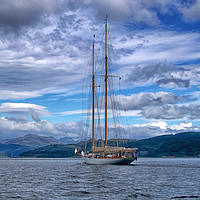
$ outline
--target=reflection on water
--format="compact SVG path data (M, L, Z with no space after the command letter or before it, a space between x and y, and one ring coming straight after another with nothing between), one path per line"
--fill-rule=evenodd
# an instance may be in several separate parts
M140 158L133 165L125 166L117 166L107 165L103 166L87 165L83 164L82 159L0 159L0 200L15 199L71 199L122 199L126 200L133 199L200 199L200 158Z

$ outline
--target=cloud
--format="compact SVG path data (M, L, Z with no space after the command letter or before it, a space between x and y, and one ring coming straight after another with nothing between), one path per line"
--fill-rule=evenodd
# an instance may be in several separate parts
M0 139L3 139L17 137L23 136L27 134L36 134L40 135L57 136L58 134L58 133L52 124L44 120L38 123L39 122L30 122L27 120L17 117L13 118L13 117L8 118L4 117L3 116L0 120L0 130L1 134L0 135Z
M32 119L36 121L36 122L40 122L41 120L38 115L36 111L32 108L29 108L31 115Z
M187 99L190 100L191 96L185 97L180 97L174 94L167 92L165 92L161 91L163 92L151 93L145 93L133 94L129 96L121 95L116 96L111 98L113 104L115 108L122 110L126 110L127 114L127 116L141 116L147 119L153 119L172 120L179 119L190 120L199 119L200 117L200 106L197 101L195 105L195 103L180 104L182 101ZM192 100L192 101L196 100L195 96ZM111 108L110 101L109 102L109 108ZM197 94L193 94L197 96L198 96L198 92Z
M39 120L41 121L36 120L33 122L28 121L26 118L22 117L4 117L0 118L0 140L10 138L23 136L27 134L33 134L47 136L52 136L58 138L63 137L67 137L80 138L84 139L85 135L82 122L69 122L53 124L45 120Z
M42 95L42 93L38 91L31 91L33 92L25 91L20 91L20 92L12 90L1 90L0 100L1 98L1 100L16 99L22 99L31 98L38 97ZM9 89L8 87L7 89Z
M54 124L54 127L58 130L56 131L63 132L63 136L64 134L67 135L69 137L78 138L84 140L85 138L86 133L84 129L85 126L83 122L81 121L77 121L79 122L70 122L58 123Z
M82 79L85 68L79 66L87 66L87 58L89 50L87 43L83 35L85 31L84 29L86 21L83 22L80 16L77 16L76 13L72 14L60 13L60 16L55 14L55 17L46 16L48 23L42 21L37 27L28 27L26 31L23 31L17 34L13 31L6 33L0 32L1 35L0 40L1 49L0 54L0 89L3 93L0 97L0 99L21 99L42 96L45 92L58 91L64 88L68 91L72 84L74 86Z
M151 83L155 83L160 86L163 87L169 87L173 88L176 87L187 88L194 84L194 81L198 81L200 77L200 73L198 69L191 69L183 67L176 66L165 64L167 63L157 63L159 64L155 64L147 65L143 67L139 66L135 66L127 75L127 77L126 82L131 83L139 83L141 84L145 82L151 84Z
M180 97L177 96L171 93L165 92L159 92L155 93L145 93L133 94L129 96L119 95L112 99L116 99L113 103L115 104L117 108L128 110L140 110L144 108L144 107L157 106L167 104L174 104L180 101Z
M125 1L121 0L115 0L115 1L114 5L113 2L106 0L101 0L91 1L92 0L88 1L88 4L92 6L96 11L97 18L99 18L103 19L106 15L107 14L109 15L109 19L118 21L122 21L131 20L131 21L139 24L142 23L146 24L150 26L155 26L159 25L160 22L157 16L156 12L155 12L151 9L150 9L141 1L129 0Z
M43 116L48 116L52 115L49 111L45 109L46 107L34 104L24 103L2 103L0 107L0 113L15 115L30 116L31 116L36 119L37 118L36 115ZM34 116L36 117L33 117Z
M15 28L17 28L22 25L29 25L35 23L40 17L41 16L53 10L55 6L56 5L54 1L50 0L28 0L30 1L22 0L17 0L19 1L11 0L3 0L1 1L0 14L0 24L2 25L9 26Z
M84 114L86 114L91 111L85 110L74 110L72 111L65 111L57 114L59 114L64 116L71 115Z
M56 138L65 137L70 137L81 140L85 140L85 137L91 138L91 131L90 128L87 134L84 128L87 125L82 122L69 122L52 124L42 119L40 122L34 121L36 122L29 122L26 118L20 117L2 117L0 120L0 140L10 138L23 136L27 134L33 134L47 136L52 136ZM200 131L199 127L195 126L190 122L182 122L179 124L169 125L163 121L154 121L156 122L151 122L144 124L133 124L128 126L120 125L119 123L117 128L115 128L109 125L109 138L112 138L116 136L116 129L117 129L118 135L121 138L139 139L152 137L160 135L177 133L189 131ZM103 131L103 126L102 129Z
M188 88L190 86L190 82L189 80L185 80L172 78L164 78L159 80L155 83L158 85L162 87L166 87L173 88L177 87L184 88Z
M163 121L153 121L155 122L151 122L142 124L138 124L136 123L128 126L120 125L116 128L114 126L109 128L109 137L114 138L112 137L116 138L116 134L121 137L119 138L139 139L143 139L157 136L169 134L174 134L183 132L187 132L191 131L195 132L200 131L200 128L194 125L190 122L188 121L184 121L178 124L170 125Z
M125 127L125 129L128 129L127 136L127 137L132 138L136 138L140 139L163 135L170 134L174 134L182 132L186 132L193 131L195 132L200 130L200 128L196 126L195 126L190 122L182 122L179 124L173 125L169 125L165 122L161 121L154 121L156 122L152 122L145 124L139 124L131 125L129 128Z
M125 34L121 35L115 33L116 37L114 42L115 44L115 49L117 49L118 57L118 64L123 65L144 64L160 63L165 61L169 63L181 64L187 61L187 63L193 62L199 60L199 52L198 45L200 36L198 32L183 32L172 30L171 31L167 30L147 30L149 31L143 30L144 31L138 30L133 30L129 31L126 31L126 36ZM124 49L128 49L130 53L124 56Z
M181 13L182 12L184 20L187 22L196 22L200 20L200 11L199 13L200 7L200 0L196 0L196 1L193 2L195 3L188 5L190 6L185 6L180 9Z
M169 3L159 3L159 1L153 1L150 3L147 1L127 1L117 0L115 5L109 1L56 1L58 2L45 0L39 1L11 0L9 1L2 1L1 7L2 11L1 16L6 16L1 18L2 24L4 20L10 26L20 26L31 24L36 20L38 25L26 27L26 31L22 31L16 35L14 30L7 33L1 32L0 44L1 48L0 55L0 89L4 95L0 95L0 99L21 99L37 97L54 91L65 88L76 87L82 79L85 72L85 68L81 66L87 66L88 58L90 54L91 43L87 36L99 31L99 22L91 18L92 14L96 16L103 16L103 6L107 4L107 8L114 10L113 14L113 18L121 17L119 13L127 18L132 22L151 24L156 23L159 21L153 8L159 5L164 8ZM199 53L197 52L199 35L198 33L180 33L173 31L140 31L140 34L136 33L132 28L123 30L127 32L121 32L117 27L118 31L114 31L114 46L118 55L117 60L124 70L126 70L125 66L129 67L139 63L151 63L156 61L161 62L164 60L176 62L186 60L193 60L199 58ZM179 87L186 87L192 85L190 81L181 77L177 79L173 77L164 78L156 83L170 88L173 84ZM27 12L30 14L30 19L25 17ZM11 21L5 19L8 14L11 19ZM19 21L23 18L28 20L27 22ZM15 17L12 13L16 13L19 17ZM113 29L112 24L109 28ZM11 12L12 9L17 12ZM104 21L102 17L101 24Z
M191 104L187 105L168 105L156 106L152 106L144 108L141 112L141 115L148 119L163 119L167 120L178 119L183 119L187 120L189 119L191 120L200 118L200 105L198 104Z

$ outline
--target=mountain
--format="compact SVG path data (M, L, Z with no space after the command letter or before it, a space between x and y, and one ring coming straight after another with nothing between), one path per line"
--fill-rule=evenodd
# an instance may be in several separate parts
M60 144L60 142L54 138L52 137L38 136L33 134L29 134L22 137L16 138L4 140L0 141L0 151L1 155L3 155L11 157L15 157L22 153L22 152L34 149L39 147L48 145L53 144Z
M73 138L69 137L62 137L64 138L60 138L58 141L62 144L73 144L77 143Z
M167 135L159 136L147 139L139 140L119 140L118 143L119 146L124 146L132 148L134 147L138 148L137 156L156 157L170 156L183 157L191 156L200 157L200 132L188 132L186 133L181 133L173 135ZM40 148L30 151L22 153L20 156L25 157L70 157L74 156L74 148L78 147L80 150L84 150L85 142L80 142L75 145L52 145ZM87 148L90 149L92 145L92 141L90 139L87 143ZM113 140L109 140L108 143L109 146L111 146L116 142ZM103 141L97 140L99 141L95 141L100 144Z
M5 158L8 157L4 154L0 153L0 158Z
M48 144L59 143L58 140L52 137L40 136L32 134L29 134L22 137L15 138L4 140L1 141L2 144L15 144L29 146L43 146Z

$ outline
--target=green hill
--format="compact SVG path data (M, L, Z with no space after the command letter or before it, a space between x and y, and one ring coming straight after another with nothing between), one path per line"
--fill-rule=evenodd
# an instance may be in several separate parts
M55 144L51 144L53 145L44 146L46 147L41 147L36 149L21 153L20 156L21 157L30 157L47 158L59 158L74 157L74 149L77 147L74 145L69 145Z
M168 135L160 136L134 142L130 142L128 143L130 147L134 146L134 145L139 149L138 154L138 155L143 156L153 157L170 156L180 157L195 156L199 156L200 154L200 133L196 132L188 132L186 133L181 133L174 135Z
M138 148L137 156L156 157L168 156L183 157L187 157L189 156L196 157L200 156L200 132L188 132L186 133L181 133L174 135L166 135L140 140L119 140L118 145L132 148L134 147ZM58 145L60 144L46 146L30 151L24 152L19 156L26 157L70 157L74 156L74 148L78 147L80 150L84 150L85 142L80 142L75 145ZM87 147L88 151L91 147L92 143L90 139L87 143ZM115 141L110 139L107 144L110 146L114 145ZM99 140L95 142L101 145L102 141Z

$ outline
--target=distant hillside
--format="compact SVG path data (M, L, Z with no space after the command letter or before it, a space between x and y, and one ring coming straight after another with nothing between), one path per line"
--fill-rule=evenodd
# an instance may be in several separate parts
M1 153L0 154L0 158L6 158L7 156Z
M22 153L22 152L34 149L39 147L48 145L53 144L60 144L60 142L54 138L53 137L49 137L39 136L31 134L29 134L23 137L16 138L0 141L0 151L1 155L3 155L11 157L15 157Z
M21 157L29 157L46 158L59 158L74 157L74 150L76 147L76 145L69 145L57 144L54 144L50 145L42 147L36 149L21 153L20 156Z
M69 137L62 137L64 138L60 138L58 141L62 144L73 144L77 143L73 138Z
M200 156L200 133L189 132L187 133L181 133L174 135L166 135L140 140L118 140L119 146L131 147L135 147L139 149L137 153L138 156L155 157L170 156L183 157L192 156L196 156L194 157ZM80 142L76 145L52 145L22 153L20 156L25 157L69 157L74 156L74 148L77 147L81 150L85 150L84 149L85 142ZM114 140L109 140L107 145L111 146L115 144ZM91 148L92 144L90 139L87 143L88 150ZM95 141L100 144L103 141Z
M188 132L186 133L181 133L173 135L167 135L155 137L134 142L128 142L128 146L131 147L136 146L139 150L137 155L151 157L172 156L178 157L195 156L200 156L200 133L198 132Z
M30 146L43 146L47 144L60 143L55 138L51 137L40 136L32 134L29 134L22 137L15 138L4 140L1 141L2 144L14 144Z

